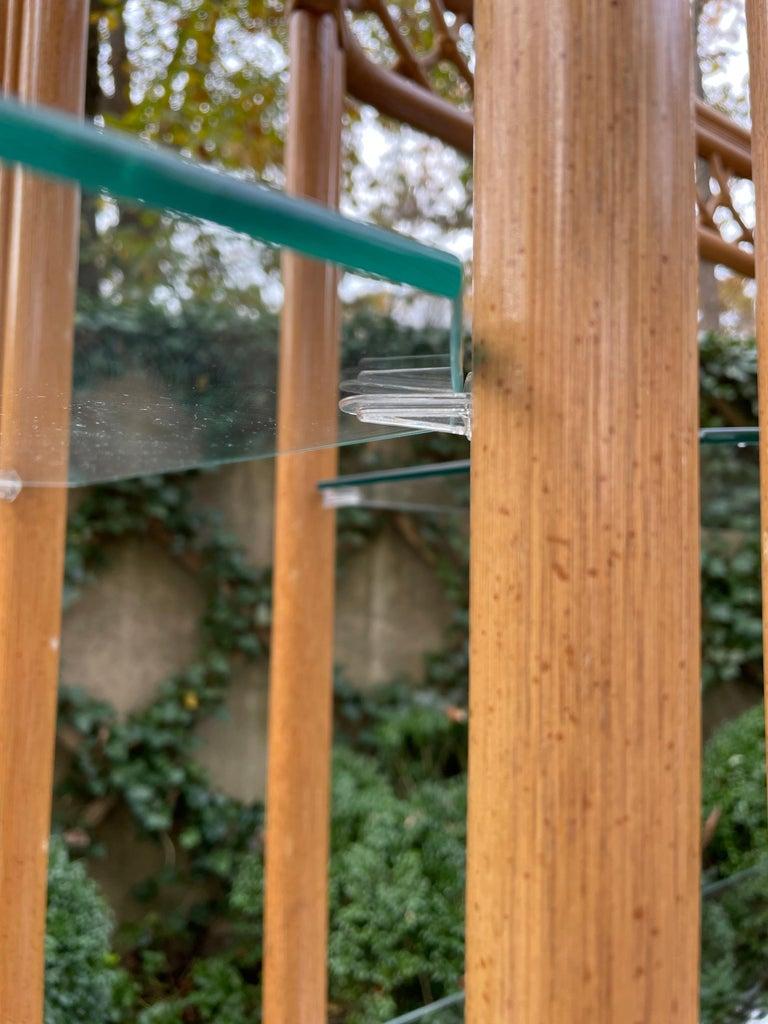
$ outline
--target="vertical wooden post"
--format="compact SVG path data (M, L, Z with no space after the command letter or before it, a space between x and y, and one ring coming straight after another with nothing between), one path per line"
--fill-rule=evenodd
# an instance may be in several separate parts
M272 635L269 706L264 973L263 1002L265 1024L315 1024L326 1019L327 985L327 884L335 578L335 521L333 513L322 508L316 482L336 474L337 459L334 448L281 456L277 459ZM339 364L337 274L333 267L286 253L283 258L284 297L279 380L279 443L283 450L303 445L311 425L332 438L337 418ZM290 80L286 175L287 190L334 206L338 203L342 104L344 92L343 59L334 16L296 9L290 16Z
M755 271L757 286L756 309L756 329L758 352L758 390L760 434L760 492L763 608L763 635L768 638L768 95L768 0L746 0L750 78L750 96L752 127L752 164L756 198ZM764 643L764 683L768 695L768 643ZM768 736L768 698L765 703L766 731Z
M485 0L476 7L475 371L472 470L471 693L466 1020L472 1024L697 1022L700 728L696 287L690 22L688 0Z
M66 509L65 489L25 489L13 504L0 502L0 1020L19 1024L40 1024L43 1016L43 970L47 855L54 748L61 596ZM46 182L19 171L0 170L0 409L4 421L0 446L0 470L13 469L25 476L25 447L34 426L39 432L67 437L73 315L77 271L78 191ZM0 7L0 73L3 91L31 101L80 113L84 94L88 0L6 0ZM62 443L47 468L60 480L66 475L66 443Z

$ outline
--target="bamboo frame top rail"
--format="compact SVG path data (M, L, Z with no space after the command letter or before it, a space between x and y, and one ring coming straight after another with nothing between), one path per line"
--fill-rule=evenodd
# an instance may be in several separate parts
M455 301L460 298L463 285L463 267L457 257L393 232L348 218L319 204L196 165L163 148L148 146L120 133L91 127L75 118L41 108L27 106L7 98L0 98L0 160L22 164L48 175L72 181L91 191L107 190L117 197L211 221L262 241L293 249L310 257L403 284Z
M733 173L743 178L752 179L751 137L750 132L697 97L695 102L696 132L696 144L698 156L708 159L716 155L720 156Z
M373 13L383 20L382 25L398 55L397 64L387 67L372 60L343 20L341 24L342 39L347 55L349 92L358 99L376 106L381 112L432 134L468 155L472 156L474 123L471 112L452 104L431 88L422 68L434 63L435 56L455 64L455 29L447 24L445 17L446 10L463 23L473 24L474 0L449 0L431 9L438 37L454 42L449 53L443 45L435 54L419 55L401 35L396 21L373 0L300 0L295 0L294 6L312 9L335 10L340 18L346 13ZM698 97L695 101L697 154L704 158L719 155L735 175L752 179L751 133ZM456 68L463 79L468 77L464 66Z
M474 0L434 0L418 17L430 17L433 31L428 50L420 49L410 30L410 18L418 16L406 7L399 17L383 0L293 0L293 6L336 15L340 41L345 51L348 93L359 102L370 104L381 113L437 138L471 158L473 153L474 119L472 104L474 73L460 44L459 31L462 26L474 24ZM752 228L744 224L733 185L738 179L752 179L751 133L697 97L694 102L696 153L708 165L713 189L703 185L699 199L697 242L700 259L720 264L746 277L755 277ZM379 61L369 52L354 31L354 20L361 16L375 18L394 55L394 62ZM456 103L444 95L429 74L438 63L451 65L464 88L463 96Z
M350 219L323 205L197 165L168 150L150 146L118 132L96 128L70 116L0 96L0 161L73 183L96 193L104 189L115 198L212 222L272 245L282 246L310 258L401 283L451 301L450 351L453 387L462 390L462 304L463 266L457 257L391 231ZM69 477L79 483L126 477L141 472L188 468L203 458L193 442L185 448L164 435L147 448L148 464L139 464L121 439L120 415L104 414L104 401L86 393L82 416L73 417L73 435L7 429L8 418L0 427L4 438L14 436L4 451L2 470L9 480L6 497L15 497L20 479L25 486L56 486L66 483L49 469L55 455L57 472L68 464L65 455L69 439ZM309 449L343 443L334 430L317 436L313 430L293 443L296 449ZM268 407L253 412L245 436L252 441L274 425ZM165 393L149 404L158 424L176 413L173 398ZM243 455L229 443L204 456L210 462L230 461ZM69 403L69 395L63 392L47 395L53 403ZM134 391L120 397L121 408L133 407ZM270 393L272 382L255 379L251 384ZM264 453L258 445L246 448L250 458ZM145 402L139 423L149 422L150 411ZM78 452L81 470L72 476L71 468Z

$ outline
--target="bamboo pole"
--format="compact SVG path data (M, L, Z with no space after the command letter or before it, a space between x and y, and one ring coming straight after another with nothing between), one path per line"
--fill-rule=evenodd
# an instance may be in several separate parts
M471 1024L697 1022L700 738L696 288L690 23L687 0L483 0L476 12L475 364L471 523L472 546L469 831L467 914L467 1021Z
M755 258L757 292L756 299L756 330L758 353L758 388L760 435L759 445L763 610L763 637L768 636L768 494L768 202L768 100L766 93L768 83L768 0L746 0L750 79L750 98L752 125L752 158L756 205ZM768 644L764 643L764 682L768 688ZM766 732L768 736L768 700L765 701Z
M0 501L0 1020L15 1024L40 1024L43 1016L43 950L45 919L47 854L54 748L61 596L67 492L62 489L24 490L13 505ZM66 436L70 381L79 202L76 190L37 179L21 171L0 171L0 407L4 429L0 442L0 470L13 469L24 475L26 455L23 445L33 429ZM0 74L3 90L31 101L79 113L84 98L87 0L7 0L0 9ZM66 444L52 456L50 469L58 474L66 473Z
M280 456L277 460L272 640L270 672L263 1005L265 1024L316 1024L327 1017L327 881L334 623L335 517L322 507L317 482L337 474L336 450L328 449ZM284 306L281 328L278 426L281 451L305 444L309 425L329 438L335 436L339 375L337 273L333 267L287 253L283 254ZM334 16L296 9L290 16L291 73L286 164L287 190L336 206L339 192L342 101L344 93L343 63Z

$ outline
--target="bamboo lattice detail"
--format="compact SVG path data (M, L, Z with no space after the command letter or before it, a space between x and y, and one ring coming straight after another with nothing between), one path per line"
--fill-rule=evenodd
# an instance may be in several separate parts
M734 174L728 167L719 153L715 152L705 159L707 172L705 182L700 182L698 192L699 250L702 258L727 265L732 269L749 277L754 277L754 228L745 221L744 202L737 202L738 192L748 189L751 197L751 180Z
M473 144L472 98L474 79L472 67L471 34L461 30L473 24L473 0L409 0L396 6L383 0L336 0L336 11L347 59L347 82L350 95L387 115L433 135L471 157ZM751 140L748 132L699 100L695 101L696 153L708 166L708 187L700 191L698 207L698 242L700 258L725 265L744 276L754 277L753 230L745 218L744 207L751 199ZM377 39L377 46L366 45L358 25L367 21L368 37ZM321 0L303 0L304 5L313 7ZM442 75L435 74L439 66L445 69Z

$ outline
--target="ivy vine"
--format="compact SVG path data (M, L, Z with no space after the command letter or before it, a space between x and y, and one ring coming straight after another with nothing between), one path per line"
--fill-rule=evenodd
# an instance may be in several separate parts
M139 886L135 894L146 901L147 912L121 929L118 946L125 971L114 978L122 1009L114 1020L130 1019L139 1004L148 1006L138 1017L141 1023L221 1020L232 1009L232 1021L257 1020L261 951L262 806L244 804L215 791L196 759L195 727L223 706L235 668L267 655L271 614L269 570L249 567L236 541L220 530L215 517L196 508L189 475L115 484L88 492L70 519L66 563L66 600L69 605L108 563L114 546L134 538L154 541L185 570L205 594L198 651L192 662L161 683L151 703L122 719L110 705L72 687L61 687L58 738L70 756L56 795L56 824L74 855L98 857L100 827L119 806L128 810L140 833L172 852L163 867ZM382 842L381 794L391 790L388 807L395 820L424 816L420 793L438 778L457 779L446 807L444 844L457 864L462 858L466 713L446 696L451 691L463 704L466 641L458 615L444 659L437 654L428 664L432 689L417 693L402 684L373 701L337 680L337 737L361 752L344 763L363 788L354 817L363 844ZM415 917L408 931L433 934L417 958L412 950L387 949L387 988L394 984L398 995L381 992L373 998L381 1019L418 1001L423 986L448 990L460 980L461 920L452 904L439 923L426 902L429 920ZM392 514L383 517L354 509L340 515L341 560L362 547L388 522L439 575L456 599L466 585L466 539L461 529ZM381 957L360 960L361 950L377 932L385 905L393 912L403 898L396 873L387 872L379 910L335 942L333 987L356 1021L366 1002L366 987L380 983ZM427 858L417 832L410 834L398 856L407 859L425 892L444 857ZM450 958L429 981L432 942L449 944ZM350 915L348 882L333 897L335 913ZM170 912L161 897L171 891L185 892L184 902ZM335 811L336 831L352 812L341 801ZM363 845L356 854L345 846L335 857L370 857ZM226 934L224 959L209 955L222 938ZM383 767L385 774L372 789L369 783ZM462 875L452 878L458 893Z
M188 483L183 479L154 478L117 484L90 492L70 520L66 562L66 600L70 603L108 559L112 546L128 538L151 539L167 551L202 589L205 599L197 654L192 662L161 683L151 704L121 719L110 705L72 687L61 687L58 738L70 755L69 767L57 791L58 820L71 847L89 853L98 827L120 802L128 808L141 832L185 851L185 861L150 884L148 890L173 881L202 880L226 882L231 876L238 853L250 848L263 820L261 806L248 807L212 789L202 767L195 761L195 727L222 707L236 664L259 659L267 650L271 614L269 570L249 567L237 543L218 529L213 518L195 509ZM200 910L201 925L213 909L215 896Z

